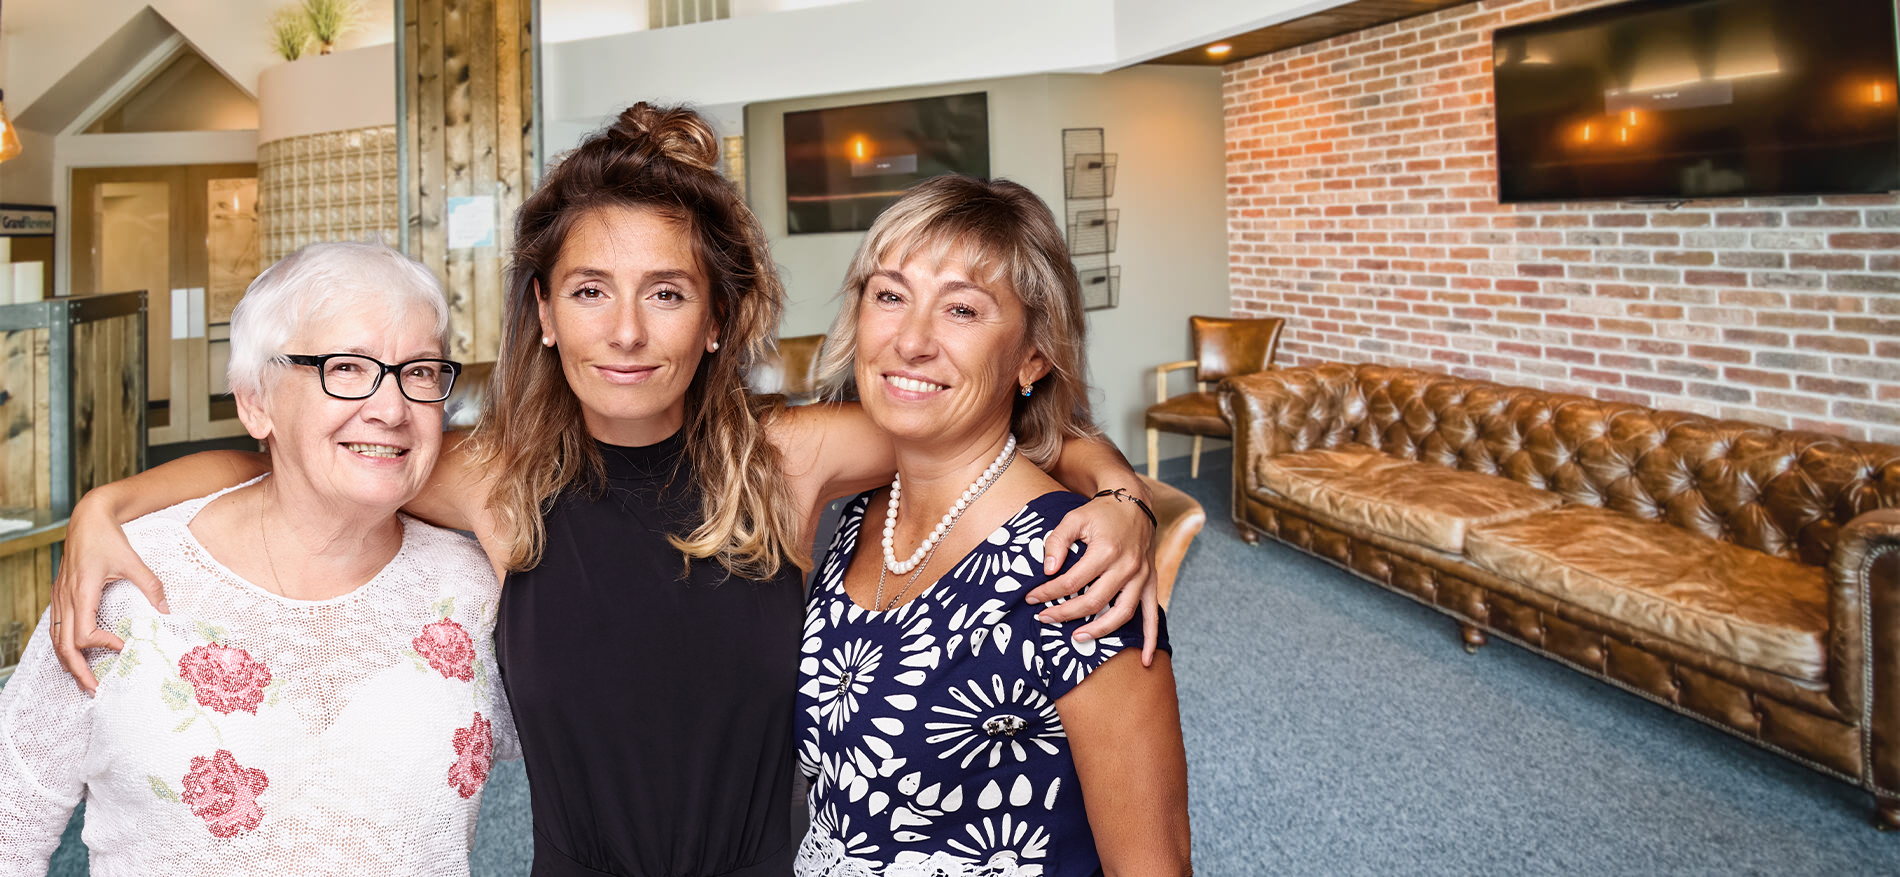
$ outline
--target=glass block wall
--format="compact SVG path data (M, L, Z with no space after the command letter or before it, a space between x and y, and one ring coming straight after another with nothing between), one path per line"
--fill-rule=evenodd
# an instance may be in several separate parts
M393 125L281 139L260 145L258 153L258 203L263 266L268 265L305 244L318 241L359 240L375 234L394 247L399 240L397 134Z

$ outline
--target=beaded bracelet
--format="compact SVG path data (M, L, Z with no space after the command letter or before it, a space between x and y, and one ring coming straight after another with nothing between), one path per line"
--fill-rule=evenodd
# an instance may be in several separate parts
M1101 491L1094 495L1094 499L1106 496L1114 496L1118 502L1132 500L1141 509L1151 522L1151 526L1158 527L1158 521L1152 509L1140 498L1128 493L1126 488L1116 488Z

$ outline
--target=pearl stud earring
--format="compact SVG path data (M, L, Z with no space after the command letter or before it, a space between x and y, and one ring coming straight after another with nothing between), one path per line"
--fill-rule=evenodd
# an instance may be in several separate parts
M549 336L543 335L541 341L544 347L550 347L554 346L554 340Z

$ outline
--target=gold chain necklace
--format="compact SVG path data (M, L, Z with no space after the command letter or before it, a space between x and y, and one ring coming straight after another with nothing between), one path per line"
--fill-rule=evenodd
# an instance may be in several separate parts
M260 509L258 518L260 525L260 535L266 554L268 564L277 595L288 599L274 565L274 558L271 552L268 539L268 529L264 521L266 507L262 506L262 498L260 493Z

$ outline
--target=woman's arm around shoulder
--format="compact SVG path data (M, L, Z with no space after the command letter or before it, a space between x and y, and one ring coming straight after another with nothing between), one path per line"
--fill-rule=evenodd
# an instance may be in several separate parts
M778 451L795 492L802 501L808 499L813 507L889 483L896 469L896 459L890 437L872 422L858 402L829 402L786 408L766 424L767 437Z
M121 579L131 581L160 612L169 612L162 584L133 550L123 533L122 525L150 513L247 481L271 470L268 455L228 451L197 453L89 491L75 506L69 518L61 564L53 584L50 609L54 633L52 647L58 659L79 686L90 693L98 687L81 650L91 648L123 649L123 643L110 631L97 627L98 611L106 584Z
M403 506L403 511L432 525L474 533L489 561L498 582L506 579L506 559L502 541L497 538L497 518L489 508L488 500L497 476L493 470L477 466L470 432L459 431L445 434L440 454L427 481L417 495Z
M1038 618L1051 624L1096 616L1074 633L1078 642L1107 635L1134 617L1137 606L1141 607L1145 638L1142 662L1152 662L1160 617L1154 556L1156 523L1152 516L1152 495L1117 448L1100 434L1067 440L1048 473L1069 490L1093 499L1066 516L1045 539L1044 569L1053 577L1030 593L1029 602L1046 602L1072 595L1071 599L1045 609ZM1072 544L1079 542L1089 544L1090 552L1058 575Z

